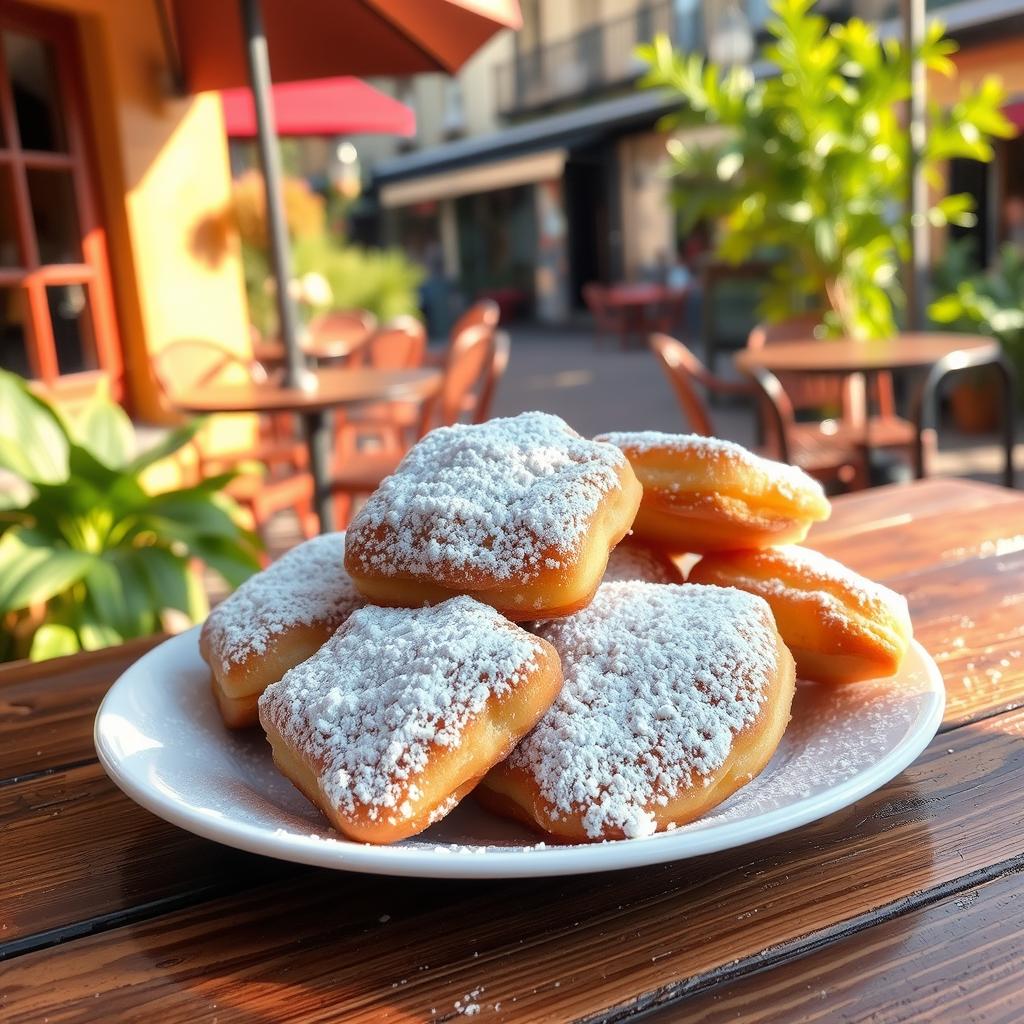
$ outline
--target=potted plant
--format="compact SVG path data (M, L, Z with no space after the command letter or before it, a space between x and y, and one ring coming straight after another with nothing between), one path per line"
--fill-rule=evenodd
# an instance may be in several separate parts
M12 476L0 510L0 661L28 656L35 660L94 649L163 630L167 614L175 609L195 622L206 613L206 598L190 564L195 559L207 564L235 587L258 567L256 539L238 525L235 506L222 491L234 474L225 474L192 486L150 495L141 481L145 470L191 441L200 421L170 432L156 447L135 455L132 426L121 408L103 397L92 400L72 421L30 389L22 378L0 370L0 468Z
M875 27L856 17L840 25L812 12L813 0L774 0L761 62L770 72L756 79L748 67L723 70L698 55L676 53L665 35L639 51L649 68L641 84L674 92L680 97L680 110L665 120L665 130L703 124L725 129L709 141L706 133L670 138L667 146L675 179L674 198L686 223L705 217L721 222L719 256L738 263L767 248L780 252L760 313L771 322L808 309L822 309L823 333L862 339L887 338L896 332L896 307L901 299L897 272L907 252L908 225L906 208L911 144L900 112L909 92L909 54L893 39L881 40ZM990 78L947 110L929 109L927 143L922 155L926 171L934 179L942 163L955 156L987 161L993 157L990 136L1012 136L1013 128L1000 111L1005 95L997 79ZM949 58L957 46L933 20L919 54L929 70L949 75L955 70ZM971 197L962 194L942 197L928 213L933 225L971 222Z

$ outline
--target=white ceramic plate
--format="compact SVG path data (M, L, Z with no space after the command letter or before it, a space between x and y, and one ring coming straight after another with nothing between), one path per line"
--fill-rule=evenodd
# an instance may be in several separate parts
M938 730L944 707L944 688L936 664L915 641L898 677L835 689L799 684L791 722L777 752L762 774L699 822L648 838L581 845L546 845L526 829L490 814L468 797L449 817L415 838L385 848L340 839L317 810L274 769L268 745L258 729L242 735L224 729L209 690L209 673L198 652L198 627L159 645L126 671L105 696L95 722L95 743L101 762L112 779L135 801L164 819L197 834L242 849L291 861L360 872L431 877L527 877L596 872L670 861L735 847L801 826L847 806L885 784L917 757Z

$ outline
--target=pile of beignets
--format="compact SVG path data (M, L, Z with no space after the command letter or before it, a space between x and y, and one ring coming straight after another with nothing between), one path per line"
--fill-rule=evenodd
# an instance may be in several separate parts
M249 580L210 614L199 640L219 709L228 727L263 726L279 770L349 839L384 844L414 835L448 814L471 790L484 805L561 841L596 841L649 835L693 821L755 777L769 762L789 721L796 677L829 686L895 674L910 642L911 626L904 598L813 551L796 546L831 511L822 487L798 469L761 458L735 444L711 438L650 432L610 433L588 441L555 416L536 412L475 425L440 428L426 435L360 509L346 533L328 534L302 544ZM701 555L684 582L679 556Z

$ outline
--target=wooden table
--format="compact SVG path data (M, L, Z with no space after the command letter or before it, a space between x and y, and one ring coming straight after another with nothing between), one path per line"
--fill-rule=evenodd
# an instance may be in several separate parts
M178 393L173 396L174 405L184 413L193 414L290 412L298 415L303 421L310 452L310 462L315 488L315 504L322 532L334 529L330 488L330 461L331 431L327 413L332 410L385 401L424 401L433 397L440 387L442 374L438 369L428 368L393 371L366 369L321 368L308 371L313 386L309 389L289 388L273 381L205 385L191 393Z
M7 1024L34 1021L256 1022L461 1020L456 1004L478 1003L480 1020L548 1022L645 1020L698 1022L1017 1021L1024 974L1024 516L1024 496L983 484L931 480L840 498L831 521L815 529L812 543L907 594L919 637L946 677L948 704L942 731L918 761L881 790L817 824L730 852L644 869L575 878L467 883L359 876L274 862L213 844L158 820L122 796L96 763L91 738L93 714L107 686L150 642L36 665L0 667L0 846L3 868L0 933L0 1018Z
M1013 450L1015 441L1016 392L1014 371L999 342L993 338L954 333L906 332L890 340L868 341L809 339L768 345L760 349L743 349L733 356L738 369L755 379L769 396L783 390L776 373L839 376L863 376L866 380L862 391L866 401L871 392L871 378L880 372L912 371L918 378L911 402L911 414L915 427L914 464L917 478L925 476L923 434L937 425L937 397L940 384L950 374L970 367L991 366L996 370L1002 386L1004 467L1004 484L1014 486ZM863 446L867 455L871 452L870 419L865 410Z

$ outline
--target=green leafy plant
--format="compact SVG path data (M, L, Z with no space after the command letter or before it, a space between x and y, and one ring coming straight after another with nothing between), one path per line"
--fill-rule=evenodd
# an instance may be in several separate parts
M234 474L224 474L197 485L149 495L139 479L146 469L189 442L200 424L196 422L169 433L154 447L136 456L131 423L121 408L103 397L92 400L74 420L31 391L20 377L0 370L0 467L11 476L0 518L0 661L26 656L37 660L101 647L160 631L164 613L173 608L195 620L206 612L205 595L189 564L192 558L207 563L235 587L258 567L255 539L237 524L235 506L221 491Z
M285 178L284 189L287 222L292 243L293 272L297 282L313 274L326 280L330 296L321 308L339 310L368 309L381 323L403 314L415 314L418 307L418 289L423 277L422 270L397 249L368 249L346 244L328 228L324 200L300 178ZM244 275L251 320L263 334L277 331L277 313L267 245L266 217L260 176L252 171L235 181L229 217L241 237Z
M681 97L681 109L665 121L665 130L703 124L725 129L713 142L673 137L668 145L675 181L674 198L687 222L709 217L723 224L719 255L737 263L768 249L780 255L760 312L770 320L782 320L808 307L822 310L826 332L860 338L890 337L896 330L895 305L902 299L896 274L907 251L910 141L900 110L909 93L909 54L895 39L880 39L875 28L859 18L837 25L812 12L813 0L773 0L768 42L760 55L774 72L756 80L748 68L721 69L698 55L676 53L664 35L638 51L649 66L643 86L671 89ZM1015 131L1000 111L1005 95L998 79L990 78L947 110L930 105L923 163L931 183L940 185L939 165L955 156L987 161L993 157L990 136L1010 137ZM958 47L933 20L919 54L928 69L951 76L955 69L949 57ZM971 223L971 197L961 194L942 197L927 214L934 225Z
M1024 388L1024 249L1010 242L1002 246L990 270L956 277L949 283L955 289L933 302L928 312L935 322L951 326L955 330L976 330L999 339L1005 352L1016 368L1019 387ZM961 252L954 248L951 258L958 265L962 263Z

